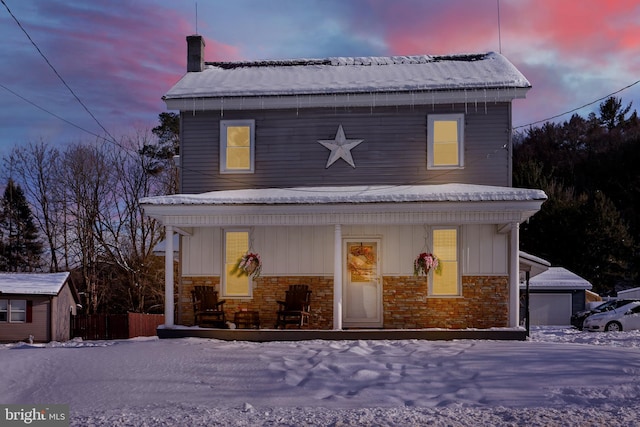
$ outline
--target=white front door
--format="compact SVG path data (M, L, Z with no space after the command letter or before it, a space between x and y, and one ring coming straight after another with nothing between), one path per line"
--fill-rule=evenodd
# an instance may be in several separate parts
M361 240L345 239L343 244L345 264L344 268L345 276L343 291L343 327L381 327L383 323L382 314L382 282L380 274L380 259L379 255L380 241L376 239L365 239Z

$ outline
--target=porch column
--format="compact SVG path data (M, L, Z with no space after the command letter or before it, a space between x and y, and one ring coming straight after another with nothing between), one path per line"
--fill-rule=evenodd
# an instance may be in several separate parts
M511 252L510 250L509 269L510 273L509 278L509 327L515 327L519 326L519 282L520 278L519 271L519 223L511 223L510 240Z
M174 254L173 241L173 227L168 224L165 228L165 315L165 327L174 327L174 266L173 258Z
M342 242L341 225L336 223L334 233L334 287L333 289L334 293L333 316L333 330L342 330L342 293L343 295L342 286L342 276L343 278L342 269Z

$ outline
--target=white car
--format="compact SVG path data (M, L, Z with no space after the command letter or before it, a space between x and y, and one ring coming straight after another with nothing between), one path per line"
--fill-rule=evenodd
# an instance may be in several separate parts
M583 326L583 330L594 331L611 331L636 330L640 329L640 302L635 301L612 310L591 315L585 319Z

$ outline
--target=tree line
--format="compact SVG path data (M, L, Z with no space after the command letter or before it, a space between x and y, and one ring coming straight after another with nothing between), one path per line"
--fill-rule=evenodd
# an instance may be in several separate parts
M130 311L138 312L161 311L164 298L164 259L153 254L154 247L164 239L164 230L158 222L145 216L138 200L144 197L176 193L177 171L172 159L177 143L178 127L176 114L164 113L160 115L160 125L151 131L140 131L116 141L98 140L93 143L79 143L58 147L43 141L14 148L2 161L1 178L7 183L0 205L0 271L19 272L49 272L70 271L87 313L106 312L114 313Z
M515 187L538 188L544 190L548 197L541 210L526 223L521 225L521 250L551 261L552 265L565 267L593 283L593 291L603 295L615 296L617 291L639 286L640 222L640 121L631 103L624 105L621 99L610 97L599 105L598 111L584 118L576 114L563 123L546 123L539 127L530 128L516 136L514 145L513 182Z

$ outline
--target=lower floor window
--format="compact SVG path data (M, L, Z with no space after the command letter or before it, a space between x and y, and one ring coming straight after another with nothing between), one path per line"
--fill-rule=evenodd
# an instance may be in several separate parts
M251 297L251 282L249 277L245 274L239 275L236 268L240 259L249 251L249 232L242 230L225 230L224 235L224 268L222 288L222 295L230 297Z
M431 295L438 296L453 296L460 295L459 277L458 246L458 230L455 228L439 228L433 230L433 252L439 259L441 270L439 273L432 272L432 281Z
M0 302L0 322L5 322L22 323L26 322L27 318L27 300L12 300L2 299Z

